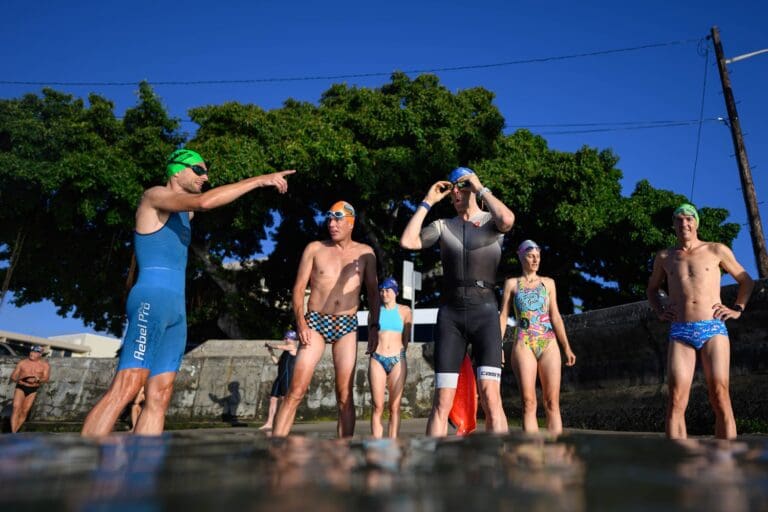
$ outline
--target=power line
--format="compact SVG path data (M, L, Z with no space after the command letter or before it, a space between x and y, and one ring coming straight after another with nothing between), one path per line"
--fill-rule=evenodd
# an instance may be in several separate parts
M653 124L611 127L597 128L592 129L576 130L542 131L537 134L544 135L577 134L582 133L590 133L611 132L637 130L648 129L656 129L695 125L699 123L698 119L693 121L684 121L672 122L661 124ZM707 121L716 121L716 119L707 119Z
M701 49L704 44L704 74L700 109L699 124L697 131L697 135L696 148L692 176L691 191L689 199L693 203L695 181L698 161L700 150L701 134L706 96L706 92L708 69L708 63L709 49L706 45L706 41L702 40L699 44L699 51L701 54Z
M701 39L686 39L647 44L638 46L548 57L515 60L492 63L405 70L402 73L413 74L462 71L503 67L517 65L549 62L615 54L664 47L688 44L699 41ZM329 80L390 76L393 71L367 73L353 73L333 75L326 75L248 79L218 80L166 81L146 81L154 86L183 86L266 83ZM7 85L60 86L134 86L140 81L120 81L100 82L78 81L69 82L65 81L34 81L0 80L0 84Z

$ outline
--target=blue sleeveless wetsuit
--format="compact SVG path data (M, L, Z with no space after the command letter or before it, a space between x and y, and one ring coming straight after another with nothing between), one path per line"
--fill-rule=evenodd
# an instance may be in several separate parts
M121 351L117 370L141 368L150 370L150 377L161 373L178 371L186 344L187 332L185 304L185 273L188 249L191 238L191 230L188 212L171 213L163 228L149 234L134 233L135 252L139 271L138 281L131 290L126 305L128 324Z
M380 331L390 331L402 333L404 329L404 323L400 314L398 305L391 309L381 306L379 317ZM398 355L390 356L385 356L375 352L371 353L371 358L379 362L387 375L388 375L401 360L406 358L405 348Z

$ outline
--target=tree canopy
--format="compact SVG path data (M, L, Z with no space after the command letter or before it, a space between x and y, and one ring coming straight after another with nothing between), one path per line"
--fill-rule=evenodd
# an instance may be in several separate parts
M480 87L451 93L431 74L412 79L397 72L386 85L376 89L334 85L314 104L287 99L282 107L267 112L256 105L233 103L195 107L188 114L200 127L190 140L179 131L179 121L171 118L147 83L139 87L137 104L118 120L111 101L93 94L85 101L49 89L17 99L0 100L0 202L0 259L8 264L1 272L18 305L50 298L62 314L71 313L97 328L120 334L131 258L134 211L143 189L163 181L163 162L170 151L183 143L201 153L209 163L212 186L283 169L295 169L286 196L259 189L230 205L195 216L187 283L190 341L222 336L239 337L274 336L292 320L288 305L295 272L305 244L325 235L318 216L337 200L348 200L359 212L354 237L373 246L379 259L379 275L399 274L403 259L412 259L425 276L421 305L435 304L439 288L439 255L436 248L414 254L398 248L399 235L429 186L457 165L469 166L516 214L516 226L507 237L501 279L520 270L513 248L528 237L543 246L542 272L557 279L561 310L571 313L578 302L584 310L642 299L654 251L674 243L670 211L686 198L640 181L630 196L622 196L617 156L610 151L584 147L573 153L551 150L544 139L525 130L503 134L505 121L493 103L493 93ZM728 211L702 207L701 238L730 244L739 231L736 224L726 222ZM434 206L427 220L455 214L447 203ZM266 239L275 248L269 252L263 245Z

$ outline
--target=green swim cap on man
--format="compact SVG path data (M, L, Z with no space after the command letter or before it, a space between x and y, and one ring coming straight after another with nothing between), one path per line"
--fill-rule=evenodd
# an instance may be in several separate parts
M182 171L186 168L196 164L206 163L199 153L191 150L182 148L175 151L169 156L166 163L167 167L167 176L170 177Z
M692 205L688 203L683 203L677 208L673 211L673 216L681 215L691 216L695 219L698 227L700 223L699 215L696 208Z

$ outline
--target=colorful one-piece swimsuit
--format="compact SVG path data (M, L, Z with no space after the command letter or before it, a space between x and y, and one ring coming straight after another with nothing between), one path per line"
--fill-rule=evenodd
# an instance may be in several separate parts
M525 288L520 277L513 303L517 324L515 337L518 342L522 342L531 349L537 360L541 357L549 342L556 338L549 316L549 299L547 290L542 281L534 288Z

